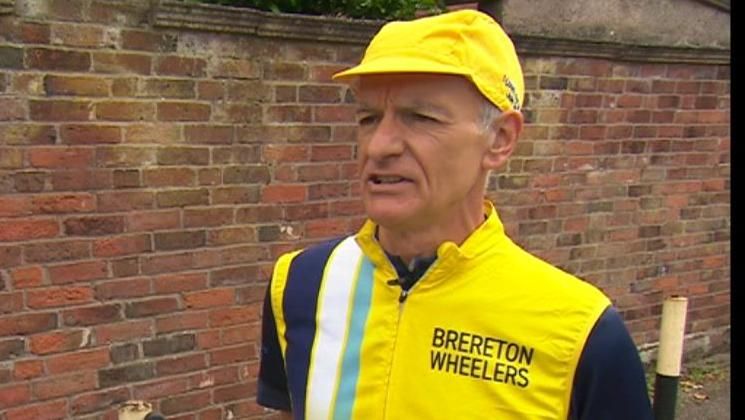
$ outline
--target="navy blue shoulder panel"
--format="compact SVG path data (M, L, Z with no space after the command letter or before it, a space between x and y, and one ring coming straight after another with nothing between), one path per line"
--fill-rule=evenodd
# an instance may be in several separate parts
M577 367L571 399L569 420L592 420L596 419L611 420L653 420L653 415L650 400L647 393L646 378L638 351L620 315L614 307L608 307L598 320L586 342Z
M297 419L305 419L305 394L311 354L316 328L316 315L318 296L324 269L331 253L344 238L338 238L305 249L293 259L290 265L282 304L286 326L285 338L287 342L286 359L287 380L291 397L293 417Z
M286 376L284 361L277 335L276 324L270 298L270 287L267 287L263 305L261 350L257 394L256 399L258 404L271 408L290 412L291 406Z

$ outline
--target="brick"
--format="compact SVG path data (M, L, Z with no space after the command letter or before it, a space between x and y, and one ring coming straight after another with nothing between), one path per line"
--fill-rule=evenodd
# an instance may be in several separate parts
M156 58L155 71L158 74L165 75L191 77L201 77L205 76L206 61L204 59L178 56L161 56Z
M139 273L139 262L137 257L130 257L111 261L110 263L112 276L115 278L128 277L136 275ZM97 297L98 295L98 289L97 291Z
M15 289L21 289L40 286L44 283L44 274L42 268L38 266L31 266L27 267L22 267L10 270L10 275L12 284ZM18 260L20 263L20 250L16 246L15 249L18 255ZM0 264L0 266L10 266L11 264ZM2 255L2 249L0 249L0 255ZM0 257L0 263L4 262Z
M164 191L158 192L156 197L157 203L159 208L177 207L181 207L193 205L205 205L209 204L209 194L207 189L194 189L192 190L186 190Z
M223 330L222 339L222 343L226 345L236 344L248 342L255 342L260 339L260 328L257 326L240 326L233 328Z
M205 121L209 120L211 113L211 109L209 105L196 103L178 102L157 102L157 119L160 121Z
M103 102L99 102L95 104L95 115L96 119L106 121L147 121L152 120L155 113L155 106L152 102L130 101L107 101Z
M58 147L44 147L40 148L35 148L29 151L29 163L34 167L54 169L57 168L71 168L92 166L93 162L93 150L73 147L60 148Z
M29 105L30 119L37 121L87 121L91 119L91 114L92 105L90 101L72 100L29 100Z
M95 344L99 345L103 345L115 342L125 342L152 336L152 320L148 319L129 322L124 322L94 327Z
M162 99L167 98L186 99L195 97L195 84L192 80L174 79L145 79L140 82L137 97L145 97Z
M213 366L242 362L247 360L256 359L257 356L254 345L250 344L251 345L246 345L213 351L209 353L210 361L210 365Z
M140 357L140 354L138 345L130 343L126 344L111 346L110 353L110 358L111 362L115 364L119 364L129 362L136 360Z
M56 220L52 219L37 219L33 220L22 220L0 221L0 241L20 241L56 237L59 233L59 226Z
M108 348L102 347L97 349L87 351L83 351L51 357L46 360L46 366L49 374L58 374L77 371L78 370L91 370L100 369L110 364Z
M27 192L40 192L45 189L48 178L48 174L40 171L38 172L17 172L14 177L15 186L15 190L20 193Z
M119 170L114 170L113 175L114 188L136 188L141 186L140 177L140 173L138 169L123 169Z
M156 148L141 146L101 146L96 149L96 162L98 167L132 167L147 166L155 163Z
M213 399L215 403L221 403L238 400L245 399L246 395L251 395L256 393L256 385L249 383L241 383L219 388L213 391Z
M159 251L166 250L188 249L201 247L206 244L206 235L205 231L202 230L198 231L188 231L174 232L154 233L154 240L155 250Z
M31 401L31 392L28 384L18 384L16 385L11 385L0 388L0 407L7 408L17 406Z
M182 394L190 388L188 378L181 377L152 383L141 384L134 388L134 398L148 400L163 397Z
M353 159L354 150L352 146L344 145L316 145L311 148L311 161L335 161L335 162Z
M34 335L29 340L29 350L33 353L39 355L43 355L63 352L75 350L87 346L89 339L89 335L86 330L66 330Z
M233 228L227 228L216 230L208 231L207 242L210 246L244 243L255 241L256 235L255 229L252 227L235 227Z
M163 376L181 373L198 371L207 367L205 354L196 354L194 355L190 355L160 360L156 363L156 369L159 375Z
M8 145L46 145L53 144L56 139L56 133L54 127L49 125L12 124L4 125L0 126L0 136L3 140L3 144Z
M93 195L85 193L69 193L67 194L56 194L40 195L32 197L32 205L34 208L34 213L80 213L91 212L95 210L95 199Z
M152 249L149 235L132 235L130 236L121 236L96 240L93 244L93 255L97 257L109 257L139 254L151 251Z
M128 232L151 231L166 229L172 229L180 227L180 215L178 210L165 210L163 211L132 212L126 216L126 227Z
M102 212L113 212L137 210L149 209L153 207L154 199L154 193L145 191L130 191L125 192L104 192L98 194L98 209Z
M10 46L5 46L0 46L0 68L11 69L23 69L24 65L24 49Z
M21 312L23 305L23 295L19 292L14 293L0 293L0 314L11 314Z
M14 379L23 381L35 378L41 377L44 373L44 363L40 360L24 360L15 362L14 366L13 375Z
M233 289L211 289L213 290L208 290L185 294L184 297L184 302L187 308L192 309L201 309L224 306L230 306L235 303L235 293Z
M7 339L0 340L0 361L11 360L25 355L25 344L23 338L13 338Z
M86 96L99 97L108 96L109 92L109 88L105 79L101 78L93 77L46 75L44 78L44 89L47 95L52 96L58 95L63 96Z
M100 388L106 388L113 387L119 385L129 385L155 377L155 371L153 362L144 362L126 366L103 369L98 371L98 377Z
M88 326L115 322L119 321L123 318L121 314L121 304L99 304L99 305L81 308L76 308L62 312L62 321L65 326Z
M179 127L172 124L145 124L141 125L133 124L128 124L125 130L125 141L128 143L145 143L166 144L181 142L181 131Z
M261 201L265 203L277 203L300 202L307 199L307 187L303 185L289 185L268 185L262 189L262 194Z
M120 216L96 216L90 217L71 218L64 221L65 234L71 236L96 236L123 233L124 229L124 217Z
M183 218L184 228L197 227L220 226L232 224L234 210L231 208L219 208L209 207L207 208L193 208L184 210Z
M244 165L240 166L226 167L223 172L223 183L228 184L259 183L264 184L270 181L270 176L269 169L263 165L252 166L254 165Z
M28 68L42 70L65 71L75 71L84 72L89 70L91 66L91 55L87 52L71 51L43 48L30 48L25 50L26 56L25 60Z
M122 140L121 128L117 126L101 125L73 125L62 125L60 128L60 136L64 144L77 145L106 144L120 143Z
M39 244L27 245L23 247L24 258L27 263L47 263L61 261L85 259L91 257L90 248L90 244L84 241L58 241L54 242L44 243Z
M194 393L186 394L182 394L162 400L160 406L160 411L163 415L170 416L174 414L185 412L195 411L209 406L211 401L210 392L208 391L200 391Z
M209 164L209 149L202 147L168 147L158 150L157 157L157 163L161 165L205 165Z
M70 264L60 265L48 268L48 274L52 284L56 285L102 279L108 277L108 269L105 261L91 261L87 262L78 262Z
M267 106L266 113L266 122L271 123L288 123L292 122L307 123L312 122L312 108L308 106L288 105Z
M130 399L130 391L125 387L102 391L76 396L71 400L70 413L77 415L89 413L112 407L117 407L122 403Z
M141 264L141 269L143 274L154 274L166 272L176 272L188 269L194 267L194 261L193 254L187 253L180 253L182 254L161 255L145 258Z
M17 98L0 97L0 117L0 121L5 121L24 120L27 118L25 108L25 101Z
M123 298L139 297L148 295L151 291L150 278L131 278L129 279L110 281L96 284L95 288L97 300L105 300Z
M194 350L196 347L196 340L194 334L179 334L177 335L150 340L142 342L143 348L143 355L146 357L155 357Z
M258 79L261 75L261 69L255 61L243 59L219 59L212 62L208 71L214 78L245 79Z
M220 308L212 310L209 312L210 327L222 327L246 323L253 322L259 319L259 305L248 305L248 306L228 308Z
M113 185L110 171L77 169L72 170L58 170L53 172L51 181L53 190L58 191L91 191L111 188Z
M200 312L190 312L186 313L181 313L169 316L161 317L156 320L156 330L158 334L163 334L184 331L199 330L207 328L208 324L208 319Z
M96 72L122 74L131 74L148 75L151 71L151 58L149 55L139 54L120 53L98 52L94 52L92 57L93 61L93 70Z
M93 300L94 296L93 289L87 286L69 286L65 287L46 289L35 289L27 292L27 305L33 309L44 308L66 306L89 302Z
M184 135L187 142L191 144L231 144L233 141L233 126L209 125L193 125L184 128Z
M123 30L121 34L122 48L127 49L154 52L172 52L176 50L176 44L177 40L176 35L153 32L137 30Z
M337 236L342 235L349 231L349 227L346 223L336 220L314 220L306 222L305 232L306 238L319 238Z
M224 83L220 82L212 81L197 81L197 98L205 100L218 100L225 99L226 95Z
M55 400L57 401L46 402L38 404L28 405L19 408L8 410L5 418L8 420L30 420L43 419L54 420L63 419L67 410L67 400Z
M211 201L213 205L252 203L258 202L260 190L258 185L252 185L245 187L238 187L240 186L213 189L211 192L212 196Z
M191 186L195 185L196 175L193 169L180 167L176 168L164 168L160 168L148 169L143 172L144 184L151 187L183 186Z
M162 297L132 302L128 302L125 307L125 314L127 318L134 318L149 317L155 315L178 311L180 306L178 300L172 297Z
M159 276L153 279L154 287L155 292L160 294L164 293L185 292L185 291L200 290L207 287L207 275L204 273L186 273L182 274L171 274Z

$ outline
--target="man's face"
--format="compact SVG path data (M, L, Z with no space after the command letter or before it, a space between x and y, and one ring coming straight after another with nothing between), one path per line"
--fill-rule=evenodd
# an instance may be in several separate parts
M483 163L484 155L489 147L490 133L481 126L483 99L471 83L459 76L425 74L363 75L355 91L359 105L357 114L358 128L358 152L361 180L361 192L367 215L379 225L392 229L421 229L436 223L447 223L462 217L476 205L480 210L485 177L488 172Z

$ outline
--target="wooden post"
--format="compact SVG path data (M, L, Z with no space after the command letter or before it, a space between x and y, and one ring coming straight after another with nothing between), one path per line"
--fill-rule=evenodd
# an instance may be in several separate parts
M674 420L682 357L687 307L687 298L683 297L673 296L664 301L663 305L657 361L654 391L653 408L655 420Z

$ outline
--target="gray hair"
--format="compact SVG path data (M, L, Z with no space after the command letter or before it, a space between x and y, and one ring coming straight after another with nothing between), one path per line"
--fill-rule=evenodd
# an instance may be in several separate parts
M489 130L494 119L501 115L501 111L498 107L488 100L489 99L484 98L481 113L481 119L480 123L483 130L485 131Z

